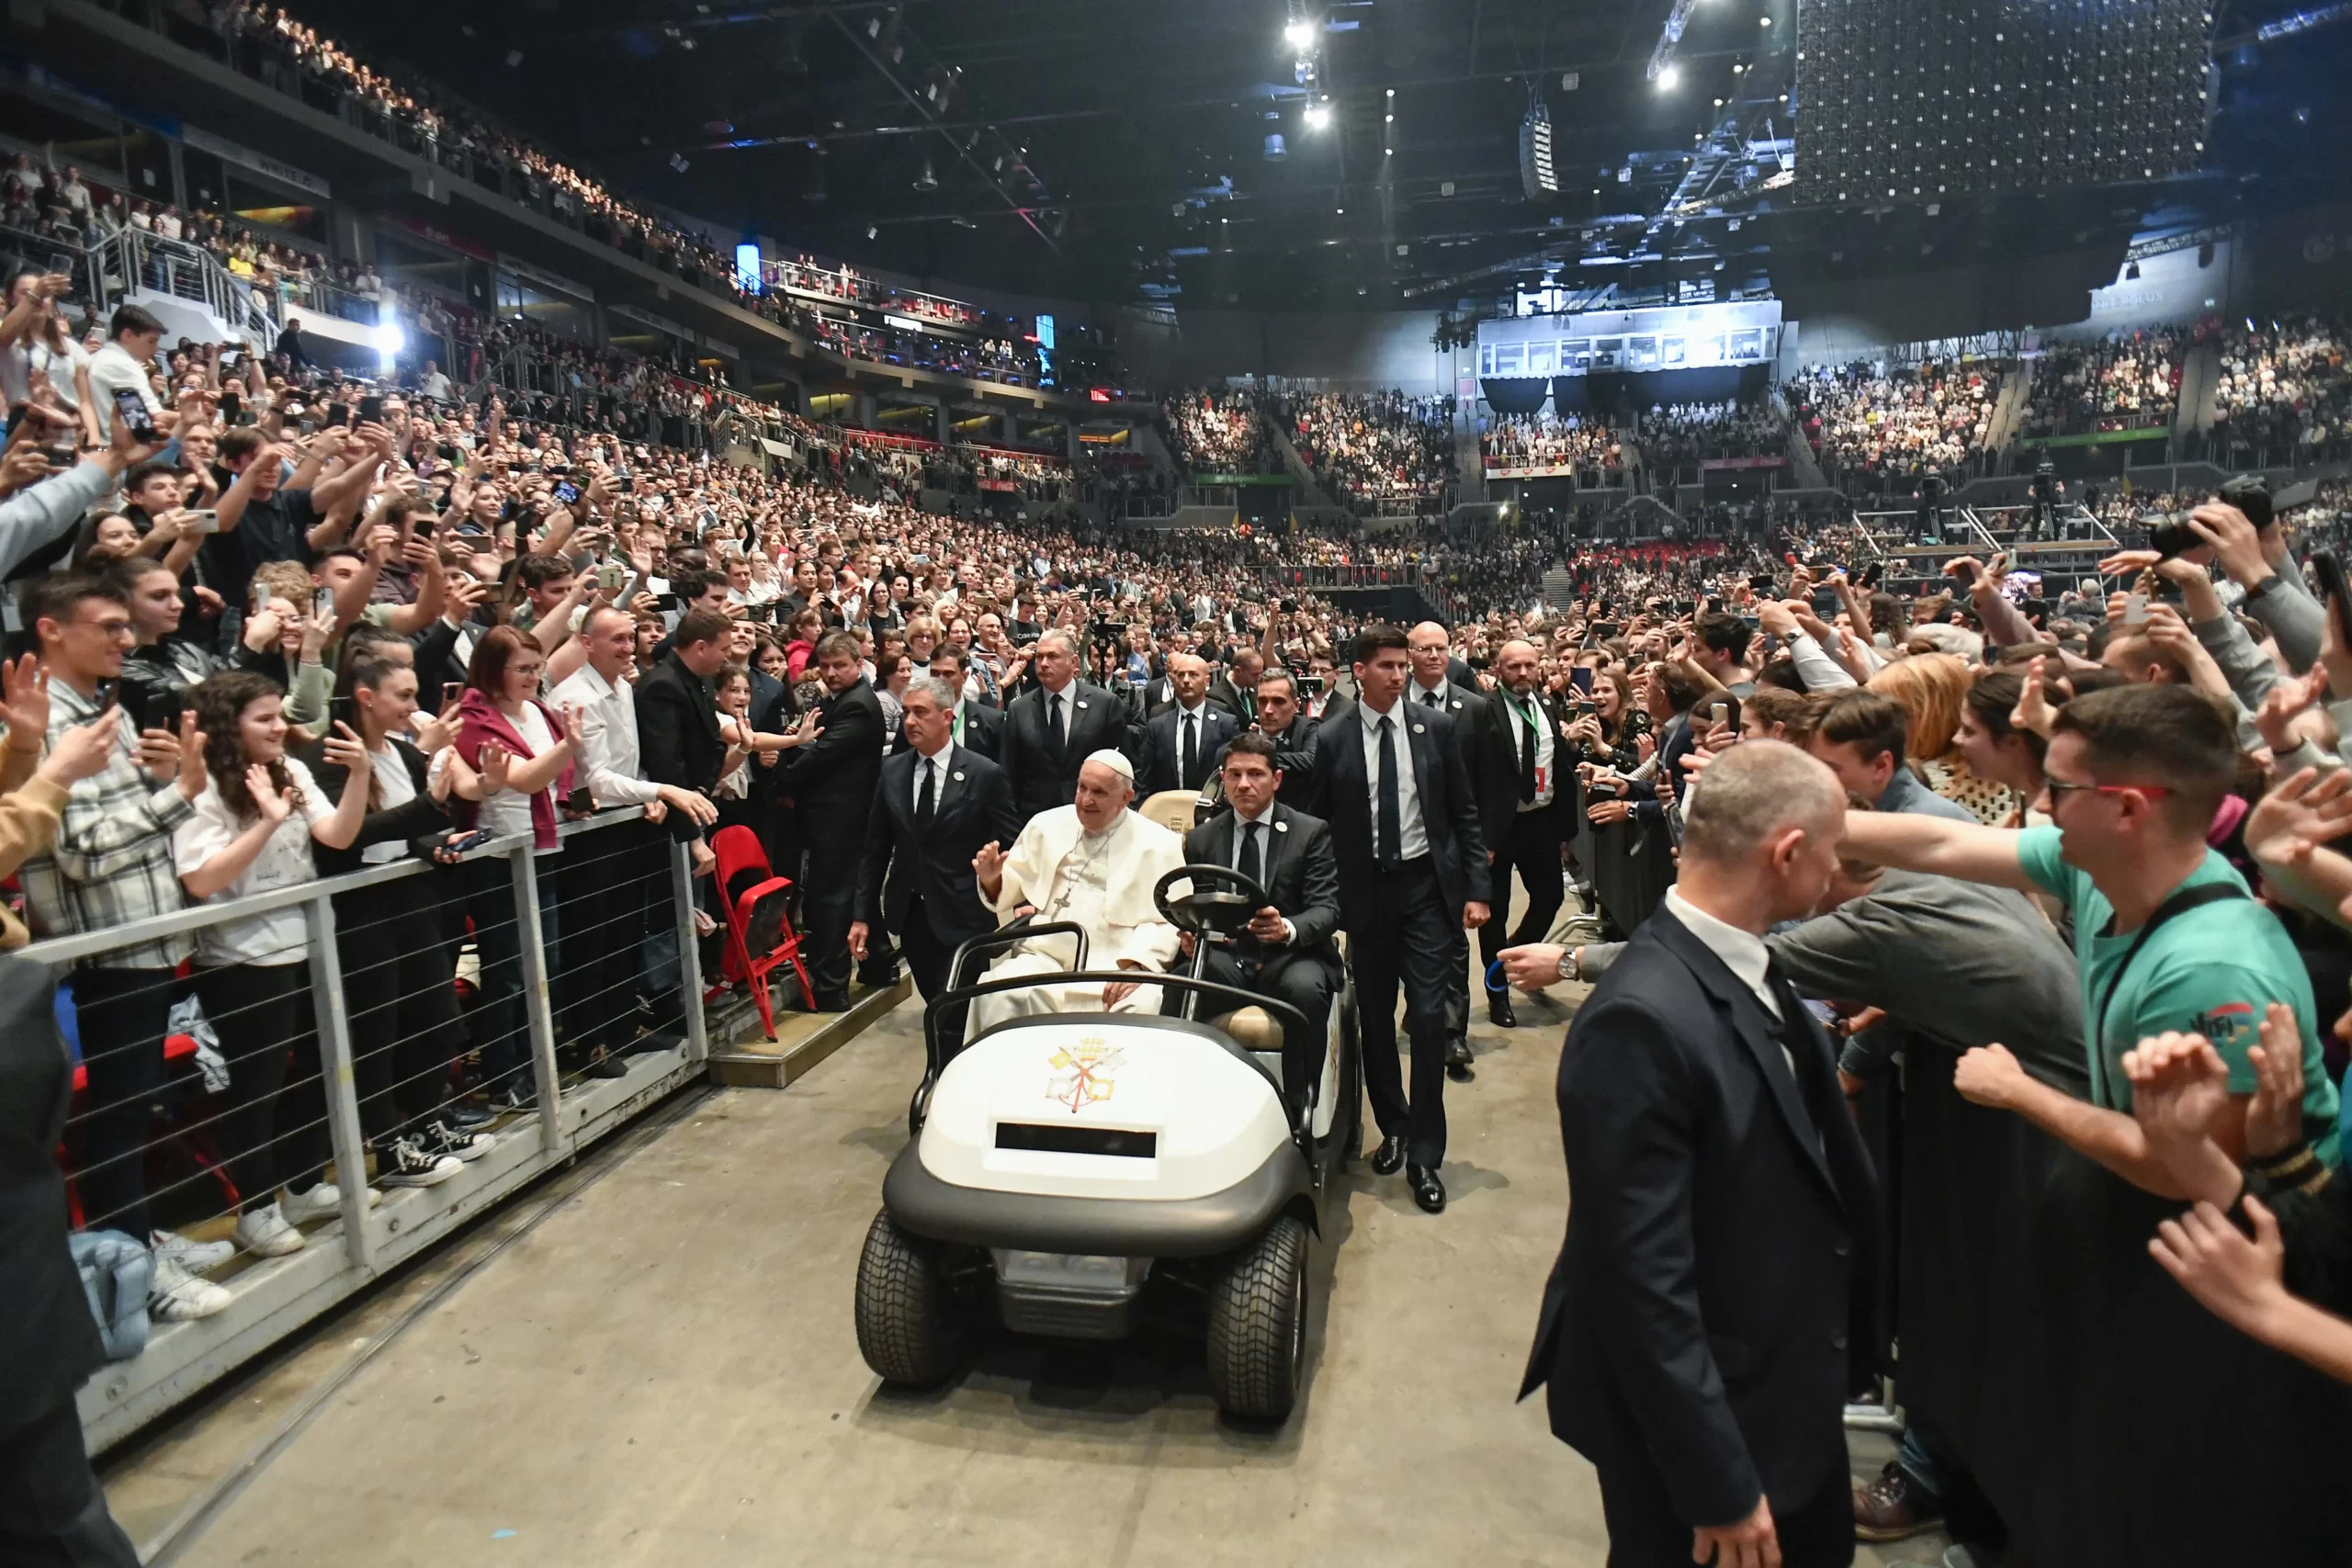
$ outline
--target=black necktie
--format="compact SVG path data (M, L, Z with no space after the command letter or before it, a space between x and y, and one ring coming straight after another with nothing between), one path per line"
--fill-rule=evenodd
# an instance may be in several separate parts
M1180 787L1189 789L1197 787L1195 768L1197 757L1197 717L1190 712L1183 714L1183 734L1182 741Z
M914 813L916 825L920 829L928 828L933 819L935 808L935 789L936 776L933 761L922 758L918 765L921 775Z
M1432 691L1425 691L1422 695L1423 705L1430 708L1439 708L1442 705L1442 699L1439 693Z
M1049 745L1057 754L1066 748L1066 733L1060 709L1060 697L1058 694L1048 693L1046 699L1046 738Z
M1537 747L1533 722L1520 709L1521 729L1519 798L1523 803L1533 803L1537 795ZM1514 701L1513 706L1516 711L1519 705Z
M1383 716L1379 722L1377 795L1377 858L1382 864L1393 866L1401 861L1401 808L1394 736L1394 717Z
M1767 982L1782 1014L1777 1034L1786 1053L1800 1098L1813 1122L1816 1137L1830 1114L1844 1114L1840 1092L1832 1086L1830 1075L1823 1071L1823 1061L1809 1024L1804 1002L1775 964L1768 967Z
M1244 825L1244 834L1237 868L1239 874L1263 887L1263 869L1258 837L1262 824L1253 821Z

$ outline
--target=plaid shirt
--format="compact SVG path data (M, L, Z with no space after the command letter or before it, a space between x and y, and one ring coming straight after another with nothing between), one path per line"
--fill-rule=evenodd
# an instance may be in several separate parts
M120 716L121 737L105 773L73 784L52 847L21 865L19 876L35 937L61 936L97 931L181 909L187 902L172 854L172 832L194 809L175 784L157 788L153 778L135 760L138 734L127 714ZM181 934L98 955L83 963L108 968L171 969L191 954L194 936ZM62 682L51 682L48 739L52 745L62 731L97 717L104 704L85 697Z

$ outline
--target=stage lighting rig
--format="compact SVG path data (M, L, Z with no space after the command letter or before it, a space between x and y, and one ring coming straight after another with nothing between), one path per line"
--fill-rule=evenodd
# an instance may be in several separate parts
M1557 197L1560 187L1555 161L1554 130L1546 107L1540 97L1531 103L1521 125L1519 139L1520 164L1524 196L1531 201L1547 201Z
M1797 183L1800 201L1815 204L1929 200L1951 195L2139 183L2192 172L2200 160L2211 111L2207 87L2211 0L2075 0L2064 6L1981 6L1973 0L1919 0L1894 6L1877 0L1812 0L1799 11L1797 51Z

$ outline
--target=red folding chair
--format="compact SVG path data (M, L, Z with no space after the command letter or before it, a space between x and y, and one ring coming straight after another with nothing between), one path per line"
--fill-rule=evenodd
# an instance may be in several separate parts
M791 879L775 874L756 831L739 824L720 829L710 841L716 858L715 875L726 917L727 947L723 968L728 977L741 980L752 993L768 1040L777 1039L768 982L769 973L787 963L797 976L807 1008L815 1011L813 987L799 952L801 939L786 915L782 915L778 938L769 952L754 956L745 941L753 909L763 899L793 886Z

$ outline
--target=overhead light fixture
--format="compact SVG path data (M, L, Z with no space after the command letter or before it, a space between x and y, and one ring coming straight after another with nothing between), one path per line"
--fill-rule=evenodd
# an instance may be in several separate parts
M1297 17L1291 20L1285 27L1283 33L1284 40L1293 50L1303 53L1313 46L1315 32L1312 23L1304 17Z
M1327 103L1319 102L1308 105L1304 113L1304 123L1308 130L1319 131L1328 128L1331 120L1331 110Z
M1678 85L1679 77L1679 67L1668 65L1662 69L1655 79L1657 86L1661 91L1672 90Z
M681 153L673 153L669 161L669 165L674 172L682 175L689 169L689 161Z
M865 231L865 238L871 242L878 236L878 225L869 224Z
M919 175L913 183L913 188L920 192L933 192L938 190L939 185L932 161L926 158L923 162Z

